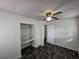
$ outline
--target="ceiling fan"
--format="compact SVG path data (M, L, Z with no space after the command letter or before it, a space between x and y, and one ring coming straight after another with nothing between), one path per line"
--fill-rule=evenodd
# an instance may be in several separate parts
M45 16L45 19L44 17L43 21L47 20L45 21L52 21L52 19L58 20L60 18L58 18L54 16L64 13L61 11L56 12L48 11L46 12L45 12L43 16Z

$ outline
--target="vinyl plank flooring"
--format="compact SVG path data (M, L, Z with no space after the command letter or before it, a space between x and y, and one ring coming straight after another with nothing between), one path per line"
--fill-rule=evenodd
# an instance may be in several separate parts
M31 48L26 49L25 53L23 55L22 59L79 59L79 54L75 51L64 48L59 46L47 43L44 45L44 47L39 46L38 48L31 47Z

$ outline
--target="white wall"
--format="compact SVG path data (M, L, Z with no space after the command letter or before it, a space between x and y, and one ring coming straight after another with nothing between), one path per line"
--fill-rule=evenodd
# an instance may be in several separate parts
M17 58L21 56L21 46L20 31L20 23L33 24L35 25L35 34L34 38L35 42L34 46L36 47L40 45L43 45L43 36L42 38L43 33L42 32L44 31L40 31L43 29L43 25L45 25L40 21L35 20L28 18L27 18L20 16L5 12L1 11L0 12L0 59L19 59Z
M20 38L20 28L19 21L20 23L19 18L18 16L7 13L0 11L0 59L13 59L19 57L21 53L20 49L21 49L20 43L21 45Z
M48 30L48 42L53 44L54 43L57 45L71 49L77 51L79 51L79 40L78 35L79 31L78 26L79 26L78 22L79 22L76 18L70 18L72 19L67 19L55 21L53 22L49 25L48 24L48 28L51 28L49 29ZM49 38L50 32L51 30L51 35Z

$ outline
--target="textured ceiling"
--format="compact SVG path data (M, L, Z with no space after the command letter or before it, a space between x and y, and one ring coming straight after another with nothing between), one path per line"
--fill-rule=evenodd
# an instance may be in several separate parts
M46 10L58 11L62 10L60 11L63 11L63 14L56 17L63 18L74 17L79 15L79 0L0 0L0 10L8 11L9 12L14 13L28 17L30 17L36 19L41 19L44 17L40 16L40 13L42 13Z

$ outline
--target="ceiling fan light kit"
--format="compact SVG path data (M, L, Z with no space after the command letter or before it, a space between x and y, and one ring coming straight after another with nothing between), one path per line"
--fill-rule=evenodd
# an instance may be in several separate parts
M53 19L51 17L46 17L48 18L45 20L50 21Z

